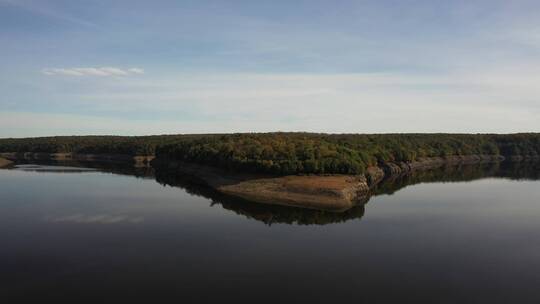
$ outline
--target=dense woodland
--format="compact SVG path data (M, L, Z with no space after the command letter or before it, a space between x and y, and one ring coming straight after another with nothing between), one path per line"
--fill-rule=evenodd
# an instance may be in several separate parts
M95 136L48 137L16 139L0 139L0 152L25 152L110 154L153 155L162 158L206 164L230 169L278 174L311 173L338 173L353 174L362 173L367 167L386 162L411 161L424 157L482 154L510 156L514 155L531 156L540 156L540 134L530 133L502 135L490 134L327 134L301 133L244 133L240 134L179 135L145 136L141 137Z

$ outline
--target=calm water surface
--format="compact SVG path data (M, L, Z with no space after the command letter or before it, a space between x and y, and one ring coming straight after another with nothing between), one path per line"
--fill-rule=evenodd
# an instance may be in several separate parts
M86 300L96 303L126 301L191 303L204 302L297 303L308 302L395 303L540 303L540 183L538 166L522 165L518 169L493 166L436 172L390 181L381 186L365 206L359 206L341 214L260 205L223 197L209 190L192 185L187 178L146 171L116 168L105 170L28 165L0 171L0 303L14 303L18 300L59 300L77 303Z

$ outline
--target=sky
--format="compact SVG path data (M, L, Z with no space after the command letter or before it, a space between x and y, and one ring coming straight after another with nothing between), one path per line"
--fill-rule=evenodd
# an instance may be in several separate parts
M540 132L540 1L459 0L301 1L290 0L256 1L144 1L0 0L0 137L101 134L132 135L198 133L297 131L336 133L390 133L413 132L503 133Z

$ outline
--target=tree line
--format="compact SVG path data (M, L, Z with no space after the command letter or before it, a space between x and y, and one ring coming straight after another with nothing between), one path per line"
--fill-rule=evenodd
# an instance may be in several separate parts
M540 152L540 134L528 133L500 135L496 134L328 134L306 133L239 133L235 134L170 135L131 137L115 136L84 136L50 137L15 139L0 139L0 152L31 152L97 154L153 155L159 158L192 162L237 170L278 174L314 173L318 174L331 173L354 174L363 173L367 167L389 162L412 161L425 157L440 157L466 155L538 156Z

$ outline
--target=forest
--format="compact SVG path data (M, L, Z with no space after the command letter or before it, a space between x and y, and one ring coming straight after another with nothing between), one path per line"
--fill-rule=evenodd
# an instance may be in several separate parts
M363 173L367 167L389 162L409 162L425 157L440 157L462 155L540 156L540 133L500 134L330 134L308 133L269 133L204 134L141 136L130 137L122 136L71 136L28 138L12 138L0 139L0 152L30 152L96 154L154 155L158 158L198 163L227 169L283 175L288 174L323 174L327 173L356 174Z

